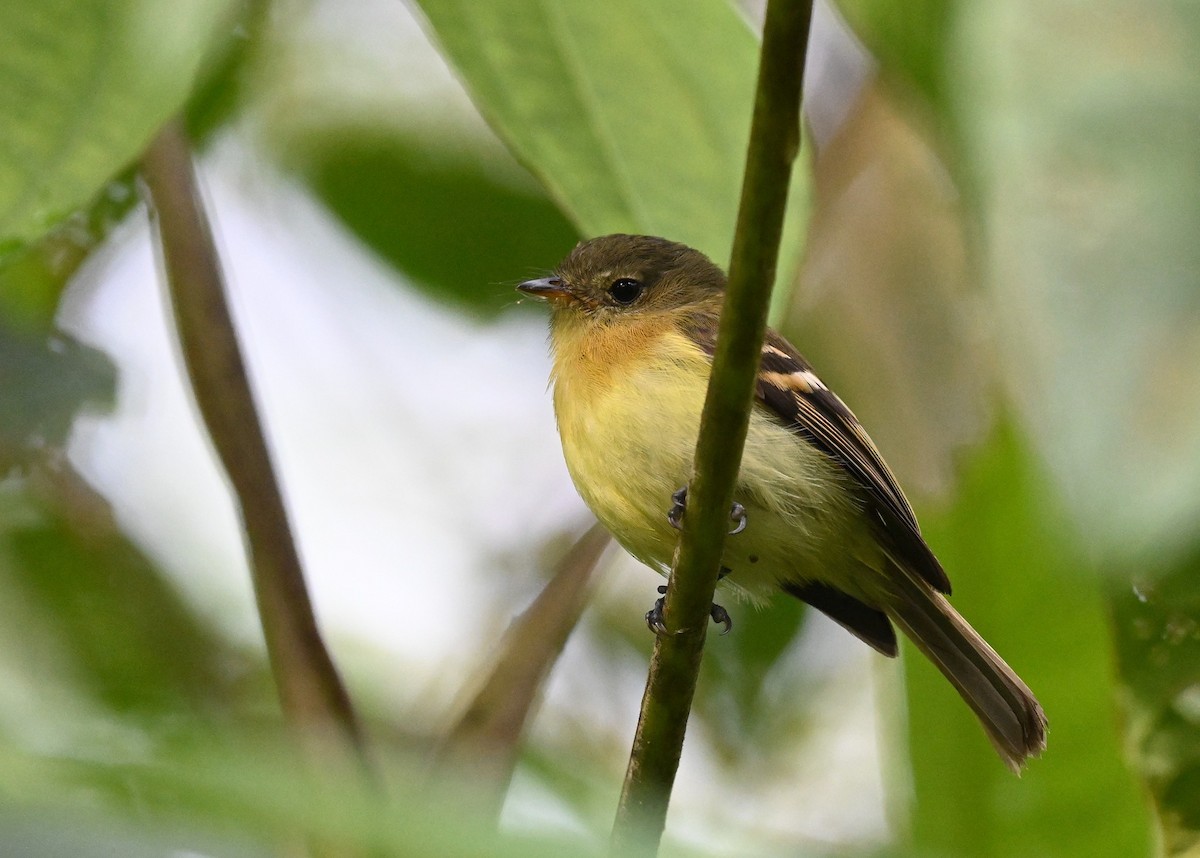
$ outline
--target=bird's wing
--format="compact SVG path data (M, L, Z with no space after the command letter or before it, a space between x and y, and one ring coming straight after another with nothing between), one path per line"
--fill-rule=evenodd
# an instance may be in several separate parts
M871 522L881 542L897 560L911 566L932 586L942 593L950 593L950 583L943 569L921 536L915 515L892 473L858 420L840 398L826 387L806 360L781 336L768 328L763 347L755 393L756 400L785 426L821 450L848 472L865 491ZM715 352L716 320L690 326L688 333L710 356Z

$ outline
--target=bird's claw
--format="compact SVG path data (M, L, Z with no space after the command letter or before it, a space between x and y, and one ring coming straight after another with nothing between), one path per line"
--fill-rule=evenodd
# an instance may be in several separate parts
M736 501L731 505L730 518L736 522L734 529L729 531L729 535L735 535L740 533L746 528L748 521L747 515L744 507Z
M724 607L716 603L712 603L710 611L710 616L714 622L725 627L720 633L723 636L730 632L733 626L732 618Z
M687 497L687 487L685 486L672 494L672 505L667 514L667 518L672 527L678 530L682 529L682 520L683 516L686 511Z
M667 630L664 622L663 613L665 601L666 585L660 585L657 589L658 593L663 594L655 602L652 608L646 613L645 618L649 630L657 636L666 634Z
M682 521L687 505L687 496L688 490L686 486L672 493L672 505L667 514L667 518L672 527L678 530L682 528ZM734 529L730 531L728 535L736 535L745 530L748 522L747 514L743 505L735 501L732 505L730 511L730 517L735 523Z
M656 588L660 596L655 602L651 610L646 613L645 618L649 630L657 636L661 636L668 633L664 620L663 613L665 601L666 585L661 585ZM713 603L710 609L710 616L714 622L724 627L720 634L724 635L729 633L733 626L732 618L723 606Z

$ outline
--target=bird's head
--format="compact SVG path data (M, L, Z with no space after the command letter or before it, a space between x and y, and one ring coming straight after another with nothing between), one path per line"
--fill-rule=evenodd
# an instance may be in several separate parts
M724 289L726 278L722 271L703 254L685 245L652 236L612 234L579 243L556 269L553 276L523 283L517 288L524 293L547 300L552 305L555 325L566 321L582 324L608 325L623 320L671 312L712 301Z

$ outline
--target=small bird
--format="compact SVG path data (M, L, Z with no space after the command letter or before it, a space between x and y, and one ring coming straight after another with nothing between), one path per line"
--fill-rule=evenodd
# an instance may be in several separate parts
M893 658L898 652L894 622L939 669L974 712L1001 757L1014 772L1045 747L1046 717L1031 690L946 600L951 582L921 535L915 515L896 480L857 419L789 342L769 328L764 341L732 516L737 524L724 546L721 587L759 605L781 590L821 611L879 652ZM565 460L575 486L591 510L630 554L666 575L671 568L711 367L726 281L723 271L697 250L659 237L615 234L580 242L550 277L521 283L518 290L549 301L555 411ZM646 617L651 628L661 632L661 599ZM723 609L714 605L713 619L729 622Z

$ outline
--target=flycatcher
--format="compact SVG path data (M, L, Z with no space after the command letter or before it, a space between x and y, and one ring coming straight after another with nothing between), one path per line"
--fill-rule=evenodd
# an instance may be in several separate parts
M736 534L725 540L721 585L758 604L780 590L817 608L882 654L893 657L898 653L894 622L939 669L973 710L999 754L1014 772L1045 747L1046 718L1032 691L949 604L950 581L922 537L912 509L891 472L856 418L790 343L769 329L763 346L750 423L735 493ZM611 235L580 243L548 278L521 283L519 290L550 302L555 410L566 464L577 489L596 516L634 557L665 574L670 569L686 485L690 479L726 282L723 272L699 251L655 236ZM646 617L653 628L662 623L654 610ZM725 620L724 611L714 606L714 618Z

